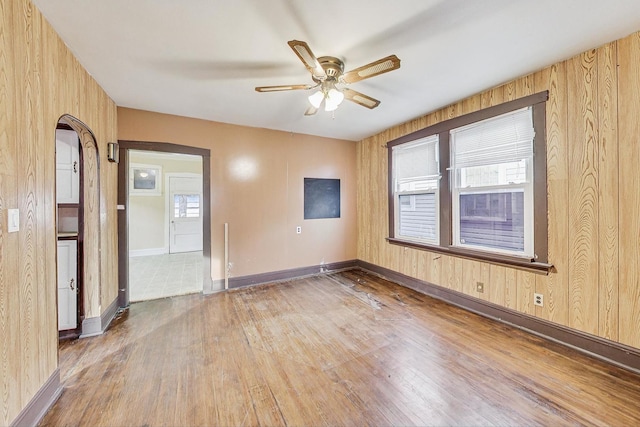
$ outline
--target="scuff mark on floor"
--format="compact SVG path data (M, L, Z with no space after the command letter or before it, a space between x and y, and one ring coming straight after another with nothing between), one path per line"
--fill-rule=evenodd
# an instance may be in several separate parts
M397 301L403 306L407 306L407 303L404 302L399 293L392 293L393 298Z

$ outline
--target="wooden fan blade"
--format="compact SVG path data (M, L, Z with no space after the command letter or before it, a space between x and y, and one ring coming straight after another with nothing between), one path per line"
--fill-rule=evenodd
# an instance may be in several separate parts
M400 59L395 55L391 55L356 69L344 73L340 80L345 83L353 83L385 73L396 69L400 68Z
M304 115L307 116L311 116L316 114L318 110L319 109L313 106L309 106L309 108L305 111Z
M311 74L315 77L320 80L326 79L326 74L324 70L320 64L317 58L312 52L306 42L296 40L292 40L287 42L288 44L300 59Z
M318 85L304 84L300 84L298 85L291 85L269 86L257 87L254 89L258 92L270 92L279 91L311 89Z
M370 109L376 108L380 103L380 101L369 96L363 94L359 92L346 88L341 90L342 91L346 99Z

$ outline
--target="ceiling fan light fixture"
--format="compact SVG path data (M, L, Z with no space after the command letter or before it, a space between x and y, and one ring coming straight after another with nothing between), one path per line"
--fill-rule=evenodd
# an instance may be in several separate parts
M310 104L316 108L319 108L324 98L324 96L323 92L319 90L308 97Z
M325 102L325 106L324 110L327 112L334 111L338 108L338 104L330 102L327 98L327 101Z
M344 99L344 94L338 90L332 87L327 93L325 100L325 111L333 111L337 109Z
M340 105L344 99L344 94L340 91L335 88L331 88L327 94L327 99L331 101L333 103Z
M290 40L288 44L310 73L313 84L305 84L269 86L261 86L254 88L258 92L270 92L294 90L317 90L308 97L310 104L305 113L305 117L315 115L324 102L324 111L332 112L337 109L344 99L370 109L376 108L380 104L378 100L344 86L346 85L364 80L400 68L400 59L395 55L391 55L344 73L344 61L338 57L328 56L316 57L311 50L306 42L298 40Z

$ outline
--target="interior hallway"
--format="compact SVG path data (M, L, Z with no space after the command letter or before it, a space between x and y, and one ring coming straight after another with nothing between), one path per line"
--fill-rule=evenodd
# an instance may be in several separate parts
M64 393L43 420L42 426L77 425L107 426L281 425L635 425L640 418L640 376L514 328L481 317L358 270L354 270L204 296L192 295L133 304L102 336L66 342L60 348L60 368Z

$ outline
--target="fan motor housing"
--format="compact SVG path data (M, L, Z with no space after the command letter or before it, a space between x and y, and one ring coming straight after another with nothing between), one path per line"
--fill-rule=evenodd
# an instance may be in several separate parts
M343 61L335 57L329 56L324 56L317 59L324 70L327 76L327 80L337 80L341 76L344 71L344 65ZM312 75L313 80L318 83L322 81Z

